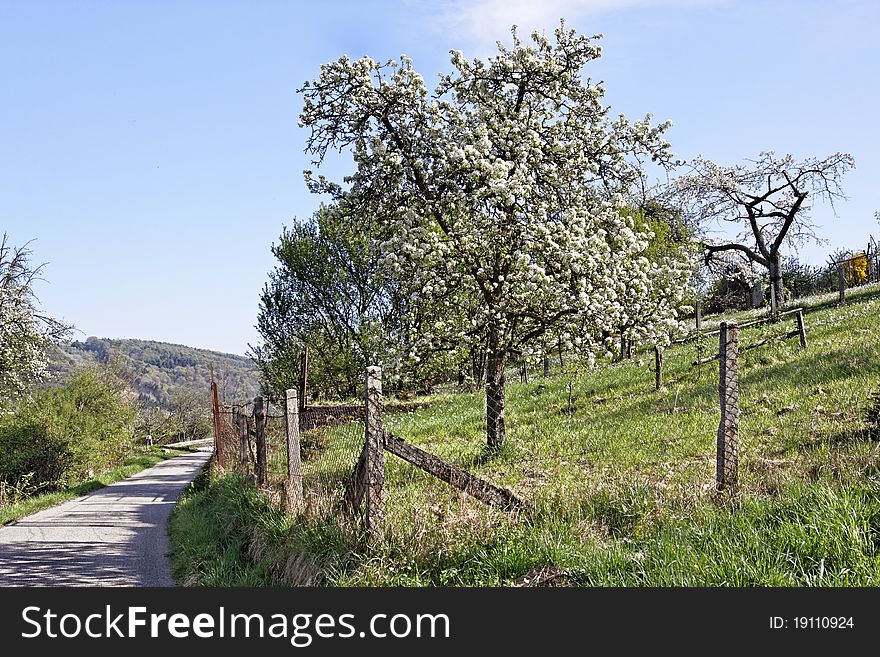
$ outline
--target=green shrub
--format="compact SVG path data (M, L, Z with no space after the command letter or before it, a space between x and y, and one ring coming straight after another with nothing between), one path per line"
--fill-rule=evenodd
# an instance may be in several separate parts
M75 376L66 385L48 389L21 403L0 427L0 480L17 487L25 480L34 492L68 486L120 464L130 452L132 445L132 431L136 409L130 394L123 383L100 369L87 369Z

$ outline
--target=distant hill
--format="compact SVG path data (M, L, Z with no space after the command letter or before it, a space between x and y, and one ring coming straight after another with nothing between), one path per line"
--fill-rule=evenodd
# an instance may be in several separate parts
M182 388L208 395L210 388L210 369L212 365L222 401L241 401L252 398L259 393L258 371L251 360L247 357L155 341L128 339L110 339L89 337L84 341L75 341L59 346L51 356L50 369L54 381L65 380L74 369L91 364L112 362L114 366L121 369L131 381L134 389L144 401L151 401L164 408L168 408L173 391Z

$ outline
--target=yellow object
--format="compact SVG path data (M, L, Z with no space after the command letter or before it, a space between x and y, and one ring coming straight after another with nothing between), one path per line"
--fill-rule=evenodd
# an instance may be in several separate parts
M848 285L851 286L861 285L867 282L868 274L868 258L863 252L855 255L844 263L844 273Z

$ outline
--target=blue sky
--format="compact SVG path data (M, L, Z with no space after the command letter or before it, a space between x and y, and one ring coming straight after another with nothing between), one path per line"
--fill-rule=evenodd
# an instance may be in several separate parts
M297 127L301 83L317 76L320 64L345 54L383 59L409 54L430 85L448 67L448 50L455 47L474 57L491 54L496 39L509 41L510 25L551 30L564 15L569 25L587 34L603 33L603 57L586 73L605 82L612 112L674 121L668 136L679 158L702 156L729 165L769 149L805 157L849 151L857 165L843 181L848 201L838 205L836 218L828 206L817 205L812 213L827 244L804 248L802 258L819 265L833 248L858 248L880 230L872 215L880 206L880 131L877 127L880 2L740 2L717 0L475 0L471 2L305 2L158 0L126 1L0 0L0 227L17 246L31 239L35 262L48 262L37 291L43 309L76 325L79 336L138 337L238 353L258 339L254 327L260 289L274 263L269 250L284 225L309 216L319 204L303 183L305 131ZM338 158L328 173L342 176L349 162Z

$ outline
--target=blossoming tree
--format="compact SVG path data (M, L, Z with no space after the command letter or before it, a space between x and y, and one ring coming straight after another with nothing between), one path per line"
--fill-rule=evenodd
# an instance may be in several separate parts
M340 184L306 171L311 190L341 198L378 218L382 226L384 262L409 284L410 302L422 310L408 356L415 358L432 351L465 350L478 343L486 347L487 441L492 448L504 442L504 369L510 357L534 354L548 336L589 360L614 348L613 329L648 308L647 299L665 298L668 302L650 304L650 321L639 321L641 337L651 334L662 340L674 322L683 284L669 273L680 265L667 259L652 264L643 256L650 236L638 230L625 208L626 194L643 175L637 163L646 156L665 164L672 158L663 135L669 124L651 125L650 115L639 121L608 117L602 86L580 76L584 66L601 55L595 40L560 26L551 38L535 32L527 45L513 32L513 46L484 61L452 52L453 73L442 75L432 95L408 58L380 64L368 57L355 60L344 57L322 66L319 78L305 84L300 125L311 128L307 149L320 165L329 149L351 149L357 170Z
M0 241L0 405L9 398L25 390L27 385L41 380L47 372L49 350L53 342L67 334L70 327L40 312L36 305L32 289L34 280L40 275L41 266L33 267L29 262L30 251L27 246L15 248L10 245L6 233Z

